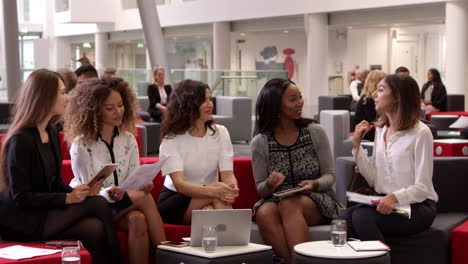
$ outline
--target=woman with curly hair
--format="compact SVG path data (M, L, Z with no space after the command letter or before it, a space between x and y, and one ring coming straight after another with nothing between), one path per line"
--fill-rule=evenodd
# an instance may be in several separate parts
M25 81L14 109L12 123L7 135L2 142L0 165L0 231L3 239L11 241L53 240L60 239L80 239L91 254L93 263L123 263L122 254L114 227L112 212L105 199L96 195L100 189L96 187L91 187L84 183L76 185L74 189L62 182L61 171L62 158L57 130L53 126L65 112L64 84L61 78L57 73L44 69L40 69L32 72Z
M354 125L358 124L364 120L370 123L374 122L377 118L377 114L375 110L375 104L372 95L377 89L379 83L386 75L386 73L380 70L372 70L366 79L363 92L358 102L355 114ZM365 134L364 139L374 141L375 132L375 128L373 128Z
M226 209L231 208L238 194L237 181L233 172L233 150L228 130L223 126L214 124L212 117L213 104L211 100L211 93L207 84L198 81L183 80L173 92L162 125L162 142L160 148L160 159L168 158L162 169L162 174L170 176L165 178L164 187L159 197L158 208L165 223L186 224L191 223L192 210L209 209ZM222 181L218 183L218 169L220 172Z
M87 183L105 165L109 163L120 163L119 168L108 178L103 183L99 194L106 198L115 213L114 219L120 228L128 231L128 250L130 263L148 263L150 241L155 248L165 237L162 221L151 194L153 187L152 183L143 186L138 190L123 191L118 186L139 167L139 156L135 136L128 131L134 131L136 119L137 103L136 97L126 81L120 78L106 78L102 79L93 79L79 84L73 91L70 97L65 118L66 139L71 146L72 169L75 177L69 185L74 186Z

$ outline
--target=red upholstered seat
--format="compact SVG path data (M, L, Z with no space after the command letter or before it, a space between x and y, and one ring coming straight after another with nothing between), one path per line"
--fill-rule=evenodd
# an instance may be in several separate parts
M432 116L435 115L458 115L459 117L462 116L468 116L468 112L458 111L454 111L456 112L434 112L427 115L428 122L429 121L430 121Z
M237 209L246 208L250 209L260 198L257 192L252 169L251 158L234 158L234 172L236 176L240 190L240 194L233 207ZM171 241L182 241L181 237L189 237L191 225L180 225L166 224L165 222L164 227L167 239ZM154 186L152 193L155 202L157 202L164 183L164 176L157 174L159 175L153 180ZM70 160L64 160L62 163L62 178L65 183L69 183L73 177ZM125 255L127 255L127 232L120 230L119 229L118 234L121 245ZM159 157L142 157L140 160L140 164L151 164L159 161Z
M468 221L466 221L451 232L451 252L452 264L463 264L467 263L468 257L468 250L466 250L466 248L468 244Z

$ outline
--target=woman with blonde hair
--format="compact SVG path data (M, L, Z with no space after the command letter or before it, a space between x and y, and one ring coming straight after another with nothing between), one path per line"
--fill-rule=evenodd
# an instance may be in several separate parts
M78 85L71 94L65 118L65 128L67 142L72 145L70 151L74 178L70 185L73 186L88 183L97 172L108 163L120 163L119 167L103 183L99 193L108 201L115 215L114 219L120 228L128 231L128 249L130 263L147 263L151 244L153 248L166 239L161 218L151 194L153 187L152 183L142 186L137 190L123 190L118 186L139 167L139 154L135 137L130 131L134 131L138 106L136 96L125 80L118 78L93 79Z
M170 95L172 91L172 86L169 84L165 84L165 69L159 66L153 70L154 83L149 85L147 90L147 94L149 99L149 104L148 111L150 115L155 122L162 122L163 113L168 109L166 107L169 102Z
M379 83L386 75L386 73L380 70L374 70L369 73L366 79L363 91L361 96L358 102L356 110L354 119L355 123L354 125L358 124L362 121L365 120L370 123L374 122L377 118L377 114L375 110L375 105L373 100L372 95L377 88ZM375 130L373 127L363 138L372 141L374 140Z
M62 159L58 134L53 125L65 111L64 83L58 73L43 69L32 71L21 89L19 98L13 110L13 120L10 128L2 143L0 162L0 186L2 191L0 201L0 231L3 239L14 241L23 241L67 239L81 240L92 255L93 263L123 263L121 251L114 228L111 209L102 197L96 196L102 181L97 182L94 187L86 184L77 185L74 189L62 182L61 173Z

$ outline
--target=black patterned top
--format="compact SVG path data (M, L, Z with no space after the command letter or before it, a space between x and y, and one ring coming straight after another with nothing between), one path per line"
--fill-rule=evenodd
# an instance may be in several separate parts
M262 134L256 136L252 142L252 160L257 189L263 198L255 205L255 209L267 202L274 202L278 203L280 199L271 195L275 192L295 187L301 182L305 180L316 180L320 183L318 190L313 192L308 196L316 202L322 215L331 219L336 217L339 210L344 207L333 198L332 186L335 180L334 173L334 164L328 139L323 129L318 125L312 124L307 127L300 129L298 137L294 144L290 146L284 146L277 142L274 136L269 136ZM281 172L285 177L284 182L275 189L270 189L266 184L266 180L271 172Z

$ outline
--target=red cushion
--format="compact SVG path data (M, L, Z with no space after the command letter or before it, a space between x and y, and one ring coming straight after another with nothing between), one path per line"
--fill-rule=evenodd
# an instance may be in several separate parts
M239 192L239 196L234 203L233 208L240 209L251 209L257 201L261 199L257 191L253 175L252 165L250 157L238 157L234 159L234 173L238 182Z
M67 143L64 139L64 133L65 132L61 131L59 133L59 138L61 146L62 158L64 160L70 160L71 158L69 151L69 147Z
M139 153L140 158L142 155L142 128L137 126L136 129L136 133L135 137L137 142Z
M65 184L69 184L74 177L74 176L71 165L71 160L62 160L62 171L61 169L62 175L62 180Z
M468 221L466 221L451 232L451 252L452 264L465 264L468 259L468 251L466 250L466 246L468 243Z

